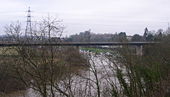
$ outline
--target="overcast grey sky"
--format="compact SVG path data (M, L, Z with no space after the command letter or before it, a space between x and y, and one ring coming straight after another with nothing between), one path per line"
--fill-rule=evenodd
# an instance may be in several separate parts
M168 22L170 22L170 1L168 0L0 0L0 24L1 34L3 34L3 28L5 25L18 20L22 22L23 23L25 23L26 19L26 12L25 12L28 8L29 5L33 11L32 13L33 17L32 20L35 21L39 19L48 15L48 12L51 16L55 16L63 20L63 24L64 24L66 28L65 31L65 35L68 35L77 33L90 29L95 33L112 33L124 31L131 35L135 33L142 34L145 27L148 27L150 31L151 30L156 30L160 28L166 29L168 25Z

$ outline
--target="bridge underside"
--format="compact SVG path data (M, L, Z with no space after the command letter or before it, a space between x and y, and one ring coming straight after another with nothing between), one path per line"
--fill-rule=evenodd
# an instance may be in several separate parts
M0 44L0 47L4 47L17 46L73 46L77 47L82 46L124 46L122 45L131 46L136 46L136 55L140 55L141 56L143 55L143 51L141 50L143 50L143 46L146 45L153 45L158 43L152 42L59 42L57 43L6 43L6 44L4 43Z

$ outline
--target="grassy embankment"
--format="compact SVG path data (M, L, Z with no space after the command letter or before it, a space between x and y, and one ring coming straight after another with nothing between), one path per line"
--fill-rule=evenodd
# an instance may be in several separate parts
M107 49L96 48L92 48L88 47L87 48L85 47L83 48L79 48L82 50L96 53L105 53L110 52L110 53L114 51Z

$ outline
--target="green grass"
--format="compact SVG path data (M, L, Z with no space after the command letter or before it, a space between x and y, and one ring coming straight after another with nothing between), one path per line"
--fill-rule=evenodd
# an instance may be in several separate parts
M92 52L97 53L101 53L114 52L112 50L106 49L94 48L81 48L81 50L89 51Z

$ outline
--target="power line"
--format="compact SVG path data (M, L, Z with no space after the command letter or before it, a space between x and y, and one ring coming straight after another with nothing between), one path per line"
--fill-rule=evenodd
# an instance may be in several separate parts
M31 18L31 11L29 6L27 13L27 22L25 32L25 36L31 36L32 38L32 29L31 25L32 27Z

